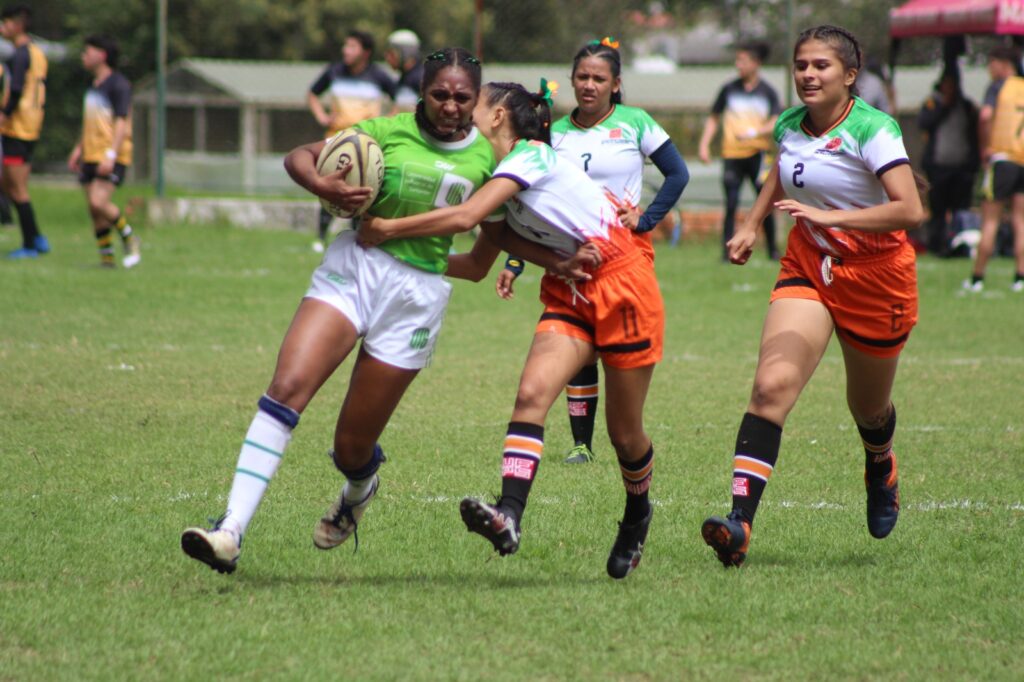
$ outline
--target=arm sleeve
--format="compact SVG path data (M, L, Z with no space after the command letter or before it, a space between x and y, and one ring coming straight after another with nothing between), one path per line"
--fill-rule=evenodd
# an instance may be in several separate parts
M720 90L712 106L711 113L715 115L721 115L724 111L726 107L726 87L720 88Z
M112 90L110 96L111 104L114 118L127 118L130 112L131 102L131 87L127 79L121 78Z
M323 70L323 71L310 87L310 92L316 95L319 95L326 91L330 84L331 78L331 67L329 66Z
M29 67L30 56L27 47L22 47L17 49L11 59L7 70L9 75L9 96L6 104L3 109L4 114L10 116L16 109L20 100L24 87L25 79L25 75Z
M672 141L668 140L649 157L664 176L664 180L654 199L640 218L636 232L646 232L652 230L657 224L677 202L689 180L689 174L686 164Z

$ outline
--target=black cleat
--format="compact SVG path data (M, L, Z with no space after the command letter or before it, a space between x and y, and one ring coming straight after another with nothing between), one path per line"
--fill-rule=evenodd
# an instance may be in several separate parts
M750 525L736 511L732 511L726 518L714 516L707 519L702 525L701 533L705 542L715 550L717 557L725 567L738 567L743 564L748 550L750 537Z
M622 579L628 576L638 565L641 559L650 523L653 516L653 505L645 518L634 524L627 524L620 522L616 539L607 561L607 574L614 579Z
M889 474L882 478L870 480L865 475L865 481L867 493L867 523L870 534L876 539L883 539L889 535L897 523L900 508L897 464L896 455L892 452L892 468Z
M491 542L497 552L502 556L514 554L519 547L520 533L517 520L512 512L506 508L498 506L492 506L472 498L464 498L460 504L460 513L468 531L479 534Z

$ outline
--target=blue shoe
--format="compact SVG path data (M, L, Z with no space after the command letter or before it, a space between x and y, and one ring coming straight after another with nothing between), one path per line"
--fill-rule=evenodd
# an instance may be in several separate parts
M889 535L897 523L900 508L897 464L895 452L892 452L892 468L887 476L874 479L865 478L867 493L867 523L870 534L877 539L883 539Z
M7 259L15 260L37 258L40 252L35 249L29 249L24 247L9 252L7 255Z
M40 254L46 254L50 252L50 246L47 238L43 235L40 234L35 237L33 244L36 251Z

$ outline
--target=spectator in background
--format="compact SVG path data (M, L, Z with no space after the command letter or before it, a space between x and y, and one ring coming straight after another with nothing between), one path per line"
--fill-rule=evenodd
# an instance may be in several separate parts
M419 98L420 86L423 75L423 66L420 56L420 39L413 31L405 29L399 29L390 34L387 39L387 48L385 52L385 59L391 68L398 72L399 76L395 98L395 107L398 112L411 112L415 111Z
M928 196L931 217L928 227L928 250L935 255L948 255L949 241L947 215L970 208L975 180L979 165L978 124L979 113L976 105L962 94L959 70L946 68L936 85L934 91L924 102L918 116L918 125L927 137L923 158L923 168L930 184Z
M768 47L760 43L743 43L736 48L735 65L739 77L723 86L713 104L711 113L705 122L699 146L699 157L704 164L711 162L710 144L722 122L723 187L725 194L725 210L722 239L722 261L729 262L726 245L733 236L737 209L742 185L745 179L749 179L758 193L762 189L761 168L764 155L773 148L772 135L775 122L781 109L776 91L759 77L761 64L768 54ZM769 211L763 223L769 257L774 260L778 259L774 218Z
M858 73L856 87L858 96L868 104L890 115L895 117L895 98L890 79L884 66L875 58L867 57L865 61L865 68Z
M28 189L34 147L43 124L47 60L43 53L31 40L27 32L33 13L27 4L6 6L0 14L0 32L14 47L14 52L6 64L5 98L0 107L0 132L2 136L3 160L2 191L13 203L18 216L22 235L22 247L8 253L8 259L35 258L50 251L48 240L38 229Z
M312 85L307 95L307 105L318 123L326 129L325 137L329 138L363 120L380 116L383 111L383 100L385 95L394 101L396 94L396 84L383 68L371 62L376 45L373 36L363 31L353 30L347 34L342 50L342 61L329 64ZM321 207L319 215L318 237L313 246L314 252L323 253L332 216ZM329 111L321 104L320 95L329 91L330 96Z
M981 240L978 247L971 278L963 283L965 290L980 293L984 288L984 276L988 261L994 251L997 232L1003 209L1008 203L1011 207L1011 221L1013 228L1016 272L1012 288L1013 292L1024 292L1024 139L1019 135L1024 123L1024 78L1020 77L1020 58L1015 49L1007 46L998 46L989 52L988 70L992 81L985 94L979 117L979 140L982 164L986 165L984 187L986 196L982 206Z

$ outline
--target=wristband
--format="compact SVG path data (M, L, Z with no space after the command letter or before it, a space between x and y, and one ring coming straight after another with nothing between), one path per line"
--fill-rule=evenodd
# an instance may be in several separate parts
M510 256L506 261L505 265L505 269L511 271L516 278L521 275L524 269L524 262L518 259Z
M110 160L114 160L118 157L117 156L116 152L112 149L107 149L105 152L105 157Z

